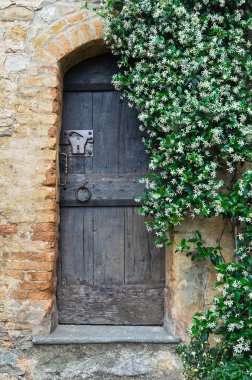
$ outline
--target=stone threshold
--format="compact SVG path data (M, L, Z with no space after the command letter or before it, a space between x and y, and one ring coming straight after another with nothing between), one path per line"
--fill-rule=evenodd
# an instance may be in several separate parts
M155 343L164 344L173 343L175 344L180 342L180 338L169 334L163 327L153 326L122 326L88 325L58 325L54 331L49 336L35 336L32 343L41 345L66 344L82 344L115 343Z

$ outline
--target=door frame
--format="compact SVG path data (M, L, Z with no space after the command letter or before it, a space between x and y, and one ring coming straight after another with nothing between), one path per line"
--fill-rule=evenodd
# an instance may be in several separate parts
M144 224L145 218L138 215L139 204L131 198L144 192L144 185L138 184L140 178L144 177L148 174L149 158L145 151L136 110L129 107L127 100L121 101L121 93L115 90L111 84L112 76L117 70L118 58L110 53L85 60L68 71L64 79L62 132L60 144L62 159L62 183L66 178L67 183L61 187L60 200L61 221L60 226L57 298L60 324L143 325L163 325L164 312L165 264L165 248L159 249L154 245L155 235L154 231L148 232ZM72 149L66 136L68 129L76 130L85 128L92 129L94 137L93 158L80 155L71 158ZM85 178L93 195L91 200L84 204L76 201L74 194ZM65 178L65 160L68 164L68 174ZM111 234L111 239L107 245L106 235ZM70 154L69 159L66 161L66 154Z
M36 112L40 112L41 124L41 130L47 130L47 159L44 171L45 182L41 185L42 198L46 204L49 217L42 225L40 221L33 227L32 240L41 241L48 257L48 264L38 268L42 273L48 272L48 286L40 290L40 296L37 300L38 314L37 321L33 325L33 336L47 335L54 330L58 323L56 301L56 262L58 255L59 196L58 186L59 180L58 154L59 136L61 126L63 77L67 70L84 60L108 52L103 39L103 24L100 18L90 11L84 16L84 12L80 10L79 17L72 21L70 29L66 33L60 26L62 21L58 22L59 26L57 33L51 33L46 29L34 42L34 60L30 65L36 67L39 73L50 72L50 80L44 84L43 89L47 88L49 95ZM164 327L174 334L184 335L194 311L189 302L184 304L181 311L181 289L176 284L176 272L180 269L174 263L174 250L172 246L167 249L165 270L166 278L164 306L165 306ZM47 117L43 115L44 106L51 110L51 115ZM33 73L28 72L27 79L34 79ZM63 46L60 42L68 38L68 43ZM41 86L41 80L33 86ZM86 19L84 26L81 20ZM195 304L195 311L199 307Z

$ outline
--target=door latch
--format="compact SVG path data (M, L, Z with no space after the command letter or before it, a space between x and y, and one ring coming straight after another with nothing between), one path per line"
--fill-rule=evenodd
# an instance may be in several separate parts
M94 144L93 135L93 130L69 130L65 131L65 136L67 136L71 145L73 155L82 155L90 157L94 156L93 155L93 142Z

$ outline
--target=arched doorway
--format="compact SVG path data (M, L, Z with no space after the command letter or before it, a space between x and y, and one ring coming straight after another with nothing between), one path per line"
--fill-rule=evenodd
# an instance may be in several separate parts
M144 150L136 111L129 107L126 100L122 101L119 93L114 90L111 84L112 75L117 71L115 58L109 54L86 60L68 71L64 80L63 113L60 143L61 183L60 202L60 229L57 298L59 324L150 325L162 325L164 317L165 259L165 251L154 247L154 235L146 230L143 217L139 216L134 198L144 190L139 180L148 171L148 158Z

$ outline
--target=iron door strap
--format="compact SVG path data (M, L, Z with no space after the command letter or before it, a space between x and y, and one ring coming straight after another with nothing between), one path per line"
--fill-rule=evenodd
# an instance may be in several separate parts
M66 186L68 182L68 155L69 154L65 153L60 152L59 154L65 157L64 175L65 177L63 182L59 182L61 183L58 185L62 186Z
M90 199L92 195L91 192L85 184L83 184L77 188L75 192L75 196L78 201L81 202L88 202ZM81 197L80 192L80 191L84 192L84 196L82 195Z

